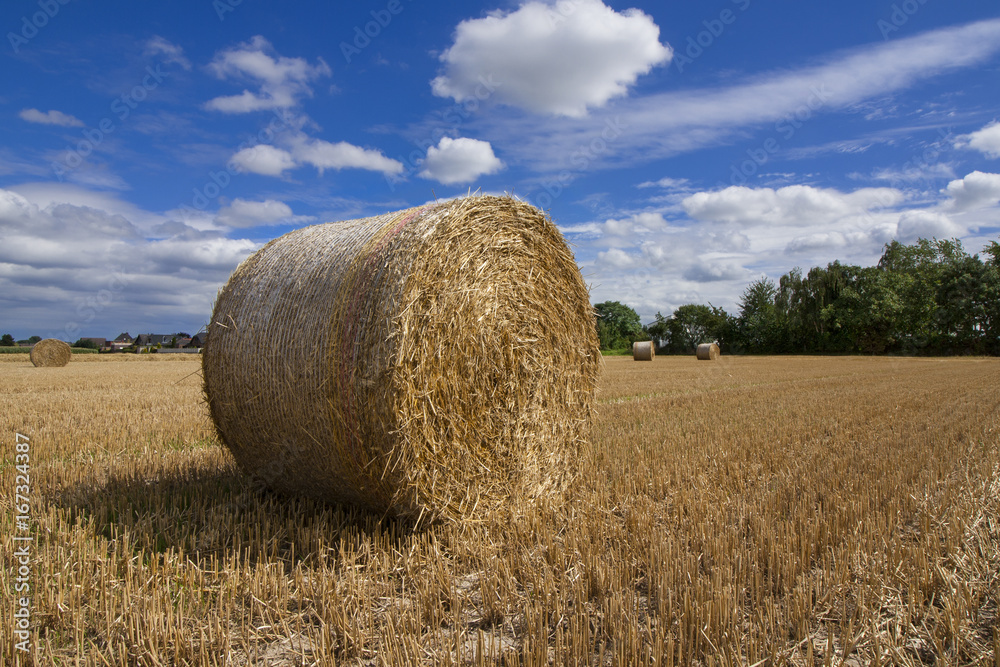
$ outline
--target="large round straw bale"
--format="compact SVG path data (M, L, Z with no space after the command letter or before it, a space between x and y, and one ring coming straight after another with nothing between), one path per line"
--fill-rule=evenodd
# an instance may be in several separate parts
M29 357L33 365L37 367L62 367L68 364L71 358L72 354L71 348L69 344L61 340L53 338L48 338L39 341L32 346Z
M203 357L205 392L218 433L241 467L275 490L356 505L421 521L477 517L513 498L537 498L561 493L572 479L572 465L587 434L600 359L595 323L586 286L572 255L554 224L539 210L509 197L474 196L358 220L317 225L293 231L267 244L238 267L218 296Z
M655 356L655 349L652 341L638 341L633 343L633 360L638 361L652 361Z
M716 360L720 355L720 347L715 343L703 343L698 345L696 352L696 356L698 360Z

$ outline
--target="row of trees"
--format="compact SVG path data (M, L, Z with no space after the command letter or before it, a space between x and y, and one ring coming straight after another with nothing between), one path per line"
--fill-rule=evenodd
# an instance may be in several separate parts
M603 350L629 346L633 340L655 339L661 352L690 353L698 343L715 340L729 353L809 353L1000 354L1000 244L991 241L980 256L967 254L959 240L919 240L916 244L888 243L877 266L864 267L836 262L804 272L797 268L782 276L777 283L765 277L752 282L742 294L737 316L711 305L687 304L666 318L657 312L655 323L643 328L635 311L617 302L598 303L598 332Z

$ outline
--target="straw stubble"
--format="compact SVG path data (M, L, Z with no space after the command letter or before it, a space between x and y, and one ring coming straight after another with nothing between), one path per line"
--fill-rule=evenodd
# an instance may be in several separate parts
M510 499L560 495L572 478L572 465L587 434L600 357L589 296L575 261L554 224L541 211L510 198L474 196L365 219L307 227L277 238L239 266L218 297L203 360L206 394L219 435L242 467L276 490L313 496L419 520L479 518Z

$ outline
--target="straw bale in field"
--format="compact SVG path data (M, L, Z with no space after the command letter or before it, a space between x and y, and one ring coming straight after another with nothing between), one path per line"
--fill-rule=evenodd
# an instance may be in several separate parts
M61 340L53 338L48 338L39 341L33 345L30 351L30 359L33 365L37 367L60 367L65 366L69 363L72 354L71 349L69 344Z
M276 490L362 506L372 510L419 520L479 517L511 498L560 494L572 478L572 465L587 434L600 359L594 319L586 286L573 257L553 222L537 209L508 197L474 196L362 219L310 226L277 238L242 263L218 296L203 357L205 392L217 431L241 467Z
M698 345L696 352L696 356L698 360L716 360L720 355L720 349L717 343L703 343Z
M655 356L655 349L653 341L638 341L633 343L633 360L638 361L652 361Z

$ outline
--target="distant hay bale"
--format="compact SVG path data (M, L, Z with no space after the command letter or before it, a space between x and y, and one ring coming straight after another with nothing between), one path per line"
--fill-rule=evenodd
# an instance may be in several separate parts
M715 343L705 343L697 345L696 356L698 360L716 360L720 355L720 347Z
M633 343L633 360L638 361L652 361L655 356L655 348L652 341L639 341Z
M35 343L30 350L30 359L33 365L37 367L62 367L68 364L72 356L72 352L69 344L61 340L52 338L47 338Z
M316 225L293 231L269 243L239 266L217 298L203 355L205 392L219 436L244 470L275 490L359 506L420 521L480 517L511 499L559 495L573 478L573 464L587 435L600 360L595 322L586 286L572 255L554 224L540 210L508 197L475 196L357 220Z

